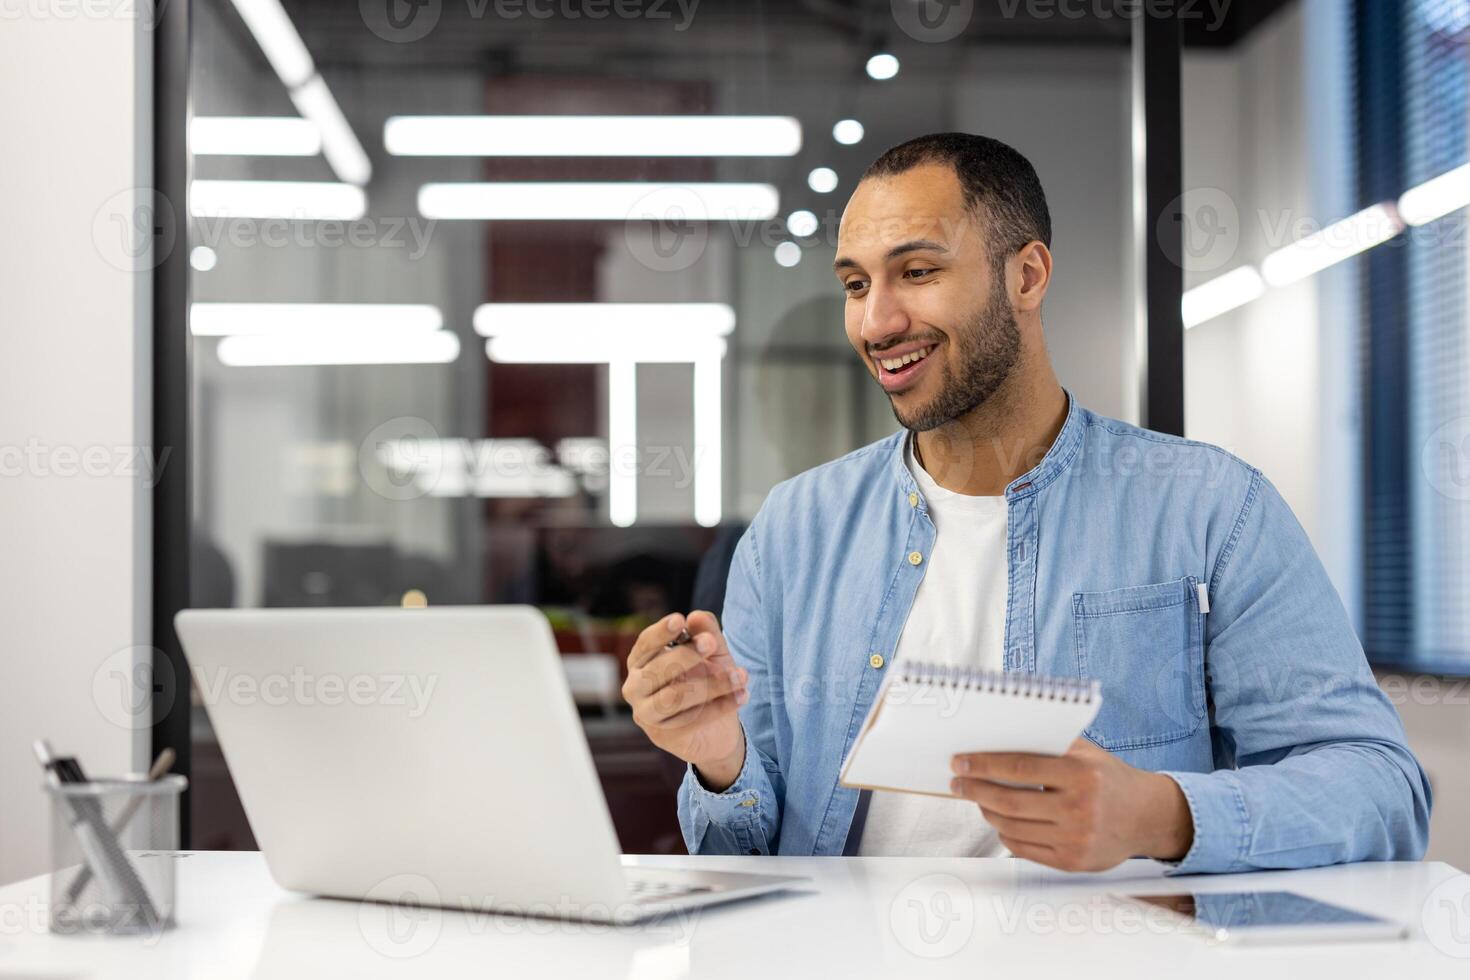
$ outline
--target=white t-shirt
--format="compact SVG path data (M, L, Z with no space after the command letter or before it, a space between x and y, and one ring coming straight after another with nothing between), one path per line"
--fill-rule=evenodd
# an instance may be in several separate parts
M1008 572L1007 553L1007 504L1004 496L969 496L942 489L915 460L911 435L905 451L906 462L915 478L937 532L925 572L897 646L896 660L921 660L992 670L1003 669ZM862 855L925 856L1003 856L1008 853L976 805L969 801L873 790L858 852Z

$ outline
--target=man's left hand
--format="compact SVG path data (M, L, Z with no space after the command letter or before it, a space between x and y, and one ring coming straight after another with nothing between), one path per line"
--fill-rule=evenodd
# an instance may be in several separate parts
M1192 845L1194 828L1186 800L1177 784L1169 777L1130 766L1082 737L1061 757L1019 753L981 753L957 755L952 760L954 795L975 802L1013 855L1067 871L1102 871L1134 856L1178 861Z

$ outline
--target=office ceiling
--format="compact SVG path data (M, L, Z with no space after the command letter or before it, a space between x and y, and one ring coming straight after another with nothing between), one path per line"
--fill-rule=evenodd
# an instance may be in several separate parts
M284 0L285 6L317 61L327 67L482 69L489 73L581 70L615 72L624 62L647 68L647 59L657 59L670 70L744 58L798 63L808 48L820 62L823 49L895 47L921 51L935 48L907 38L897 27L892 0L682 0L695 11L683 30L680 0L599 0L553 0ZM1066 45L1123 45L1129 40L1130 20L1111 12L1115 0L973 0L973 10L960 39L967 45L1057 44ZM1186 46L1227 48L1293 0L1170 0L1180 12ZM393 4L399 19L432 18L433 28L412 42L394 43L368 29L364 19ZM543 16L547 12L631 9L646 11L643 18ZM232 10L220 11L240 32L245 30ZM966 0L948 0L963 12ZM938 0L897 0L937 5Z

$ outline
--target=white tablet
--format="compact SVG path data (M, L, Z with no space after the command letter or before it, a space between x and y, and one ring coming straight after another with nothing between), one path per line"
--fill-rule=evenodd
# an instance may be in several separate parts
M1237 944L1279 944L1403 939L1407 934L1406 925L1286 891L1253 891L1249 892L1206 892L1139 895L1114 894L1113 898L1149 909L1163 909L1165 915L1188 931L1196 932L1217 942Z

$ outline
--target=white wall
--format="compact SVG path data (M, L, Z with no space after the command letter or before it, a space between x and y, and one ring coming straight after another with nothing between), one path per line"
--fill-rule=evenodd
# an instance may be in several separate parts
M149 644L149 492L143 478L127 474L135 450L149 440L149 257L132 255L134 218L146 220L150 179L151 34L129 15L85 16L95 6L28 5L0 30L0 134L0 210L8 227L0 242L0 534L6 553L0 568L0 620L6 627L0 679L0 883L43 872L47 861L46 810L30 742L43 735L95 774L121 773L142 760L147 747L147 715L129 712L119 693L135 655L131 648Z
M1137 400L1132 389L1136 371L1133 347L1134 299L1128 264L1131 236L1131 75L1127 51L1054 48L976 49L969 59L964 95L954 106L954 127L1009 142L1032 161L1046 193L1053 224L1054 277L1043 312L1047 343L1059 378L1087 407L1102 414L1137 422Z
M1305 0L1276 14L1244 42L1225 52L1189 52L1183 65L1185 215L1200 215L1202 208L1227 206L1224 237L1186 263L1186 286L1193 286L1243 263L1258 263L1270 250L1291 240L1292 220L1333 221L1354 210L1350 97L1344 0ZM1356 623L1360 624L1356 379L1359 318L1354 268L1348 263L1194 328L1186 334L1186 428L1189 436L1225 446L1260 468L1277 485L1308 533ZM1436 788L1429 857L1470 868L1470 786L1462 757L1470 738L1467 689L1447 680L1381 675L1380 682L1400 710L1410 741Z

